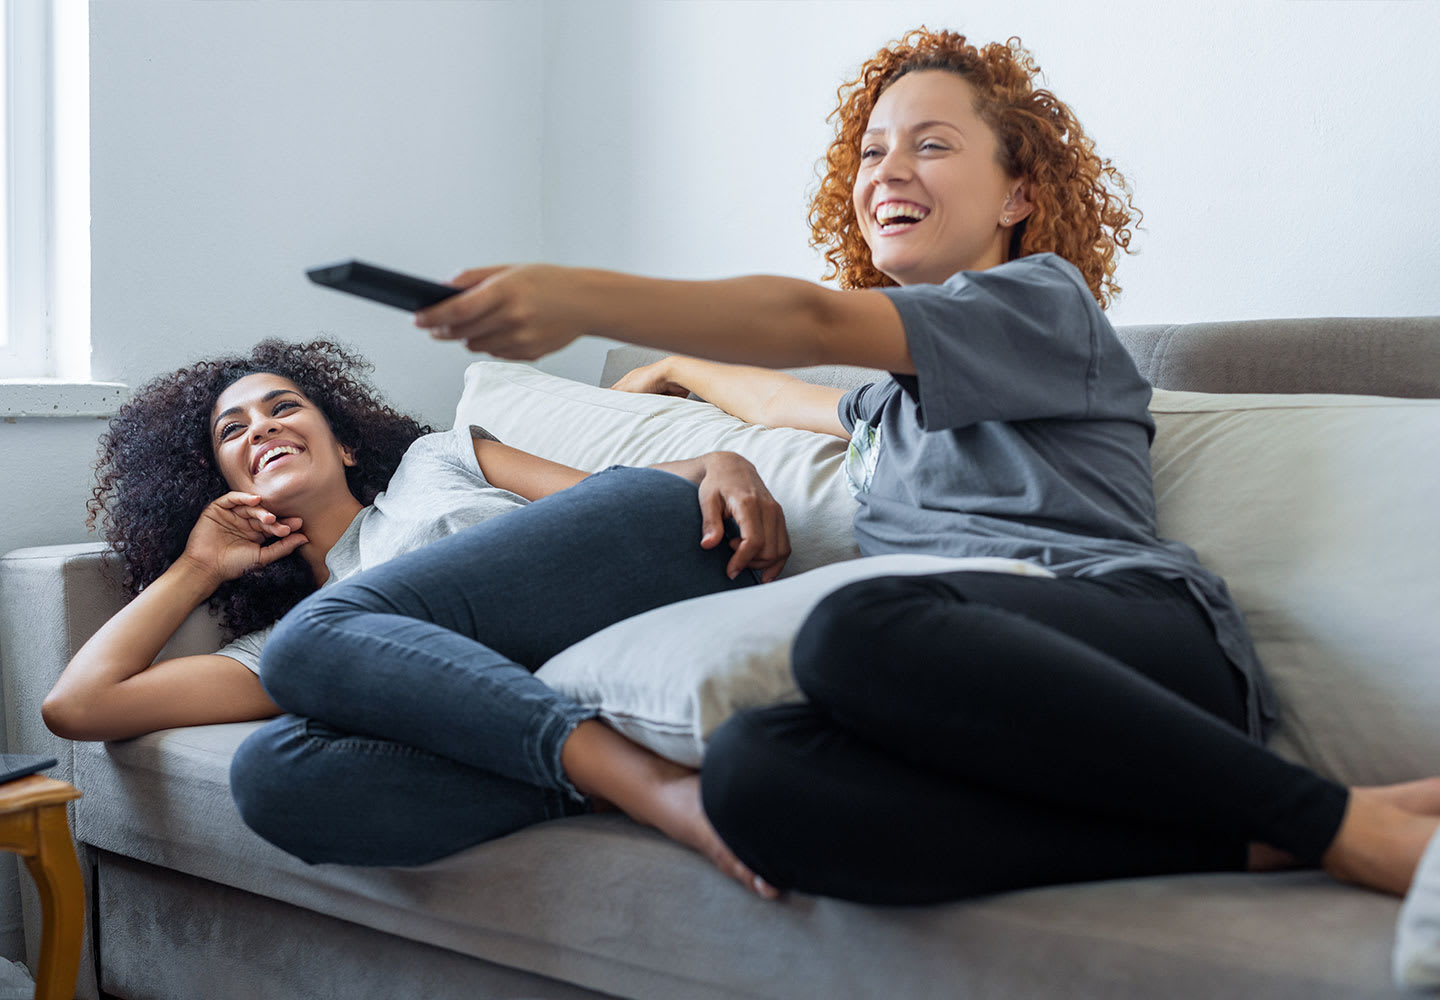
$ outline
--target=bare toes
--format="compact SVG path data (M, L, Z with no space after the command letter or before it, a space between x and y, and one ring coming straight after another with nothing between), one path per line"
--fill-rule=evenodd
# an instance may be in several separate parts
M717 837L717 846L710 854L712 862L723 872L738 882L748 890L765 899L772 900L779 898L781 892L745 866Z

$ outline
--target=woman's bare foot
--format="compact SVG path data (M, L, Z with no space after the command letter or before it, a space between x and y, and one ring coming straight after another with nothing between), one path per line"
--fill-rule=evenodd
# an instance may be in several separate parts
M1413 782L1400 785L1352 788L1348 805L1337 836L1321 860L1324 870L1339 880L1399 896L1406 895L1424 849L1440 827L1440 817L1431 812L1412 811L1408 806L1427 809L1431 790L1421 787L1426 782Z
M1375 793L1379 797L1405 811L1428 816L1440 816L1440 776L1381 786L1365 786L1364 790Z
M698 772L657 756L594 719L578 724L562 748L562 765L576 789L611 808L615 808L709 858L721 871L764 899L776 899L780 893L748 868L726 846L706 817L701 802Z
M701 801L699 773L689 772L665 783L656 792L657 815L650 822L669 836L708 857L720 870L763 898L776 899L781 894L742 863L723 842L704 812Z

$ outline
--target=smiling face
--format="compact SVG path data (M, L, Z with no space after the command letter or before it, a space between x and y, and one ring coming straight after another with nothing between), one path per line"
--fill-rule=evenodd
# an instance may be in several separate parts
M984 269L1005 262L1011 229L1032 211L1020 179L1008 176L997 161L997 137L975 111L975 90L962 76L943 70L919 70L902 75L878 98L861 141L861 160L852 196L856 217L876 268L900 284L940 283L958 271Z
M229 489L260 495L277 515L293 513L308 501L349 494L344 468L356 464L352 451L337 440L324 413L289 380L276 374L262 373L241 377L222 392L211 410L211 438L217 463Z

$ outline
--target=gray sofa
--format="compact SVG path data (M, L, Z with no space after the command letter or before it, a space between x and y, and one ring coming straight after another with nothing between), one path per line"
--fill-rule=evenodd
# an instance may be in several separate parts
M226 787L229 757L251 724L175 729L116 744L68 743L49 735L38 705L73 652L122 603L92 544L15 550L0 560L0 647L10 751L51 753L62 762L52 773L84 790L71 815L91 908L79 995L177 999L274 998L683 997L1105 997L1289 997L1309 999L1395 996L1388 967L1398 900L1336 885L1318 873L1199 875L1055 887L922 908L880 908L800 896L772 905L751 897L688 851L616 815L555 821L421 868L372 870L306 865L261 842L240 823ZM1203 393L1337 393L1432 399L1440 397L1440 319L1295 320L1124 328L1125 344L1157 387ZM211 620L197 612L163 655L214 650L218 640ZM34 959L41 925L34 898L25 899L27 942ZM629 350L612 355L607 381L643 357Z

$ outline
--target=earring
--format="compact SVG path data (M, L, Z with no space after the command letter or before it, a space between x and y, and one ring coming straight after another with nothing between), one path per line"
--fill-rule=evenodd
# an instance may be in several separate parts
M1006 225L1010 225L1010 216L1006 215L1007 216L1002 217L1002 224Z

